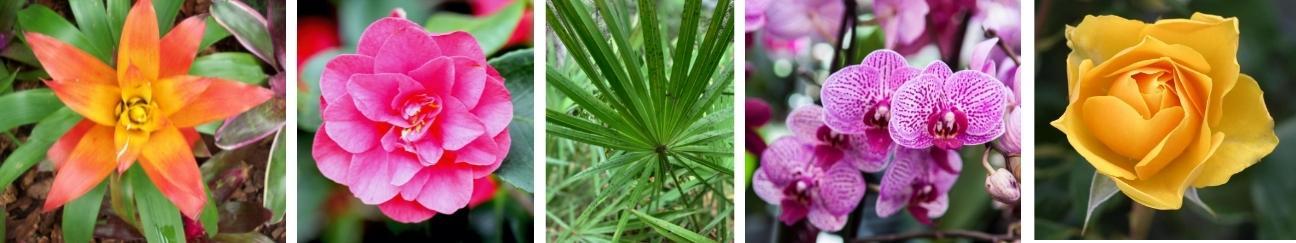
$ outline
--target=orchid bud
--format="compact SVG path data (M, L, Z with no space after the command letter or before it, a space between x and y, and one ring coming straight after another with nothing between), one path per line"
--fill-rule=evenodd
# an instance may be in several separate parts
M986 178L986 190L995 200L1007 204L1015 204L1020 198L1020 189L1016 179L1012 173L1005 169L1000 168Z

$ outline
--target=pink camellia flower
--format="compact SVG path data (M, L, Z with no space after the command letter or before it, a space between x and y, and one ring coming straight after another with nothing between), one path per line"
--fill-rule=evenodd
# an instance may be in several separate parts
M834 73L827 78L821 93L825 111L825 123L834 131L842 134L861 135L868 142L864 158L879 161L886 158L892 150L893 141L891 131L888 127L892 118L892 94L900 87L921 72L919 69L909 66L900 54L889 50L877 50L865 57L862 64L849 66Z
M965 70L954 73L941 61L934 61L914 80L903 85L896 91L892 105L892 116L889 124L891 138L899 145L910 148L923 149L935 146L941 149L957 149L964 145L973 145L986 143L999 137L1004 133L1003 119L1009 92L1004 85L993 77L975 70Z
M865 134L844 134L834 131L824 123L824 109L816 105L805 105L795 109L787 116L786 125L793 135L802 141L811 144L816 157L827 160L844 162L852 165L856 168L868 172L877 172L882 170L886 164L885 157L879 157L874 153L868 152L869 145Z
M433 36L416 24L400 17L387 17L372 23L362 34L355 54L340 55L327 64L320 81L322 123L313 145L313 155L322 174L331 180L348 187L364 204L377 205L384 214L399 222L415 222L427 220L437 213L452 213L468 205L474 190L474 180L488 176L498 168L507 153L510 143L507 126L512 118L511 97L500 75L487 62L474 38L463 31Z
M814 152L815 145L793 136L784 136L775 141L761 156L761 166L755 172L752 179L753 189L760 198L773 205L779 205L781 210L779 218L787 226L808 218L811 225L821 230L830 231L838 231L843 227L849 214L858 205L866 190L865 182L861 174L851 165L820 156Z
M898 148L893 164L884 175L880 184L878 200L875 209L879 217L888 217L903 208L907 208L911 215L920 222L930 225L934 224L931 219L941 217L947 209L949 204L948 193L956 181L962 166L962 160L955 151L934 148L922 149Z

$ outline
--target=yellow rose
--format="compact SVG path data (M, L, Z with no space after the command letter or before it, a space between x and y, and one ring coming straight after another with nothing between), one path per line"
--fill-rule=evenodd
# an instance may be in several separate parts
M1225 184L1230 177L1257 162L1274 149L1278 141L1273 129L1273 121L1266 108L1257 82L1251 77L1240 73L1236 57L1239 36L1238 19L1197 13L1190 19L1165 19L1152 24L1111 16L1088 16L1077 26L1067 28L1066 35L1071 52L1067 61L1069 104L1064 114L1051 124L1066 134L1069 142L1099 173L1111 177L1124 194L1147 207L1164 210L1181 208L1183 195L1189 186L1200 188Z

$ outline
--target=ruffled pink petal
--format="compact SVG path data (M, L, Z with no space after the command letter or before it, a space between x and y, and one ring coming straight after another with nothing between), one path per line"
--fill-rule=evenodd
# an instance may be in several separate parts
M356 107L350 95L343 95L336 103L329 106L323 111L322 117L324 121L324 128L333 140L342 148L351 153L361 153L369 150L378 142L379 136L383 131L379 129L378 124L364 116Z
M485 57L483 52L475 39L467 32L456 31L440 35L431 36L441 48L443 55L454 57L464 57L481 62L485 63Z
M420 67L408 72L408 76L426 87L427 91L439 97L447 97L452 96L452 91L454 87L456 74L453 58L449 57L438 57L423 63Z
M786 117L786 125L793 135L805 142L826 143L818 137L820 129L825 126L823 108L816 105L805 105L796 108Z
M357 45L357 53L366 56L377 56L380 52L380 50L385 44L395 33L413 30L422 31L422 27L408 20L401 18L387 17L378 20L369 25L362 34Z
M396 151L396 149L401 148L401 142L399 136L399 134L402 128L393 126L388 129L380 139L380 144L382 148L386 151Z
M399 198L394 198L377 206L383 214L395 221L403 223L413 223L425 221L433 217L436 213L415 202L406 200Z
M402 199L411 201L415 201L423 191L423 189L430 177L430 167L423 167L407 182L404 184L399 186L400 190L399 194Z
M410 181L423 167L416 156L410 153L402 151L388 153L388 166L390 182L393 185L400 186Z
M320 81L320 91L323 98L330 101L342 96L346 93L347 83L354 74L368 74L373 72L373 61L372 57L353 54L344 54L336 57L327 63L321 75Z
M478 61L467 58L457 57L453 58L455 70L455 77L452 92L453 96L460 100L467 107L471 109L476 107L483 94L483 90L489 81L485 67L486 63L483 61Z
M318 170L327 178L335 182L343 183L347 181L346 175L352 159L352 154L339 147L337 143L332 140L328 134L328 129L319 129L317 134L314 136L314 140L312 148L312 155L315 160ZM325 126L329 125L326 122Z
M1004 132L1003 119L1007 101L1008 91L1001 82L986 74L977 71L965 70L956 73L947 80L942 87L953 107L958 107L967 116L968 126L962 133L956 136L966 145L983 144L1001 136Z
M399 191L398 187L390 183L389 172L388 152L374 149L354 156L348 169L347 182L350 191L365 204L374 205L385 202L395 197Z
M472 166L474 178L479 178L487 176L494 172L502 165L502 161L506 158L511 145L511 137L506 128L504 131L494 137L497 147L502 151L499 151L500 154L492 164L484 166Z
M835 215L847 215L857 206L867 190L864 179L858 170L852 164L844 163L837 163L828 170L825 176L819 179L819 196L818 201L821 207L830 214Z
M492 77L487 81L478 104L470 111L480 119L485 127L486 135L494 136L505 130L508 125L513 119L514 106L510 92L504 85L503 80Z
M428 180L419 196L417 201L424 206L435 211L450 214L466 206L471 196L473 190L472 171L462 167L448 163L444 163L428 169Z
M347 86L347 90L354 99L356 108L358 108L360 113L371 120L384 122L407 128L409 124L392 105L394 99L403 93L423 91L422 85L401 74L360 74L353 76L351 81Z
M775 186L782 187L788 185L794 180L797 174L805 172L807 166L811 161L813 153L808 145L791 136L784 136L773 142L762 154L760 167L765 173L768 178Z
M456 153L456 162L466 163L473 165L488 165L495 162L499 156L504 156L504 153L500 153L496 143L491 137L484 136L480 136L469 144L454 153Z
M769 180L764 171L763 168L757 168L753 175L752 182L753 189L757 195L767 203L773 205L779 205L783 198L783 188L776 186Z
M497 190L497 185L492 176L474 179L473 192L468 204L468 208L473 208L494 198Z
M420 28L407 28L392 32L388 39L382 46L374 57L374 73L398 73L403 74L419 67L426 62L436 57L442 56L441 50L435 40L429 36L427 32Z
M823 208L817 207L811 207L807 217L812 225L821 230L826 231L833 232L841 230L844 226L849 216L849 212L845 214L834 214Z
M433 137L428 137L419 141L414 144L415 151L419 162L425 166L431 166L437 164L443 157L445 150L438 139Z
M926 165L929 155L927 149L916 149L900 148L896 151L894 161L883 177L880 185L877 203L875 207L878 217L887 217L906 207L913 193L912 182L922 174L926 172Z
M881 80L881 74L879 70L861 65L853 65L842 69L834 73L827 78L821 91L821 96L825 111L825 123L836 131L845 134L862 134L866 128L863 122L868 111L873 109L883 97L883 92Z
M443 147L448 150L458 150L485 133L485 128L481 121L474 115L467 110L457 99L451 98L442 99L445 103L442 112L438 117L438 121L435 127L439 129L442 136Z
M897 91L892 102L891 118L888 125L891 139L896 143L907 148L926 148L932 146L934 137L928 130L928 119L932 113L939 105L939 100L944 97L943 90L939 85L943 82L937 76L925 74L913 81L905 84Z

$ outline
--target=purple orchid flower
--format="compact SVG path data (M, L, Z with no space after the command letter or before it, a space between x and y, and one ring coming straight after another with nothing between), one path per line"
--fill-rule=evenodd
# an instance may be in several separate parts
M811 225L821 230L830 231L838 231L843 227L849 214L857 206L867 190L862 174L848 163L840 163L815 151L816 145L812 142L803 141L795 136L784 136L773 142L761 157L761 167L756 170L752 180L753 188L757 195L768 203L780 206L780 221L787 225L793 225L803 219L808 219Z
M1011 90L1013 94L1010 98L1010 105L1020 105L1019 77L1019 67L998 45L1002 39L996 38L990 38L975 45L972 51L969 68L995 77ZM1005 45L1010 45L1006 41Z
M746 114L745 119L746 125L744 130L745 136L745 147L748 152L759 155L767 148L767 144L757 130L760 127L764 126L770 120L772 111L769 105L765 101L758 99L748 98L745 103Z
M983 144L1001 136L1005 130L1003 120L1009 93L1002 83L993 77L975 70L965 70L953 73L945 63L935 60L922 73L919 77L903 85L896 91L892 105L892 115L889 125L891 138L899 145L910 148L922 149L934 146L938 148L952 150L967 145Z
M936 148L920 149L898 148L893 164L883 177L880 186L878 200L875 207L878 217L889 217L903 208L907 208L911 215L920 222L929 225L933 224L932 219L940 217L946 212L949 202L948 193L956 181L962 166L962 160L955 151Z
M885 160L891 152L893 143L890 126L893 114L892 101L893 93L909 80L917 76L921 70L909 66L901 54L888 50L877 50L865 57L862 64L849 66L832 74L826 79L821 95L825 111L825 123L834 131L842 134L861 135L868 145L861 157L866 160L877 161Z
M812 144L816 157L834 161L838 160L852 165L857 169L867 172L877 172L883 170L886 164L885 158L878 158L869 152L869 146L866 136L862 134L843 134L835 131L824 123L824 109L816 105L805 105L795 109L787 117L786 124L792 134L802 141Z
M976 10L972 18L973 22L980 23L985 29L994 31L999 38L1000 38L1017 53L1021 53L1020 48L1020 0L977 0L976 5Z
M845 13L845 7L843 2L838 0L794 0L769 4L764 13L763 27L766 32L784 39L798 39L804 37L810 37L822 40L835 40L842 18Z
M766 19L765 11L773 0L747 0L745 7L746 29L747 32L758 30L764 26Z
M959 45L960 36L963 25L962 17L976 6L976 2L971 0L877 0L872 3L874 11L885 34L885 46L902 54L907 55L915 53L934 41L938 46L942 57L947 57L959 54L953 52L953 45Z

